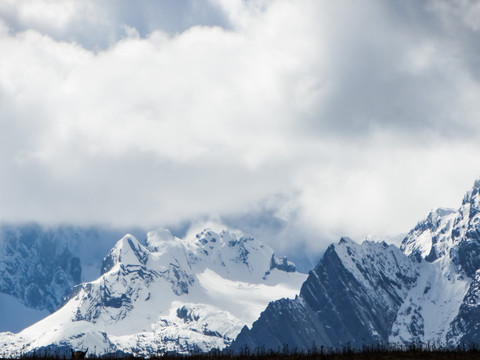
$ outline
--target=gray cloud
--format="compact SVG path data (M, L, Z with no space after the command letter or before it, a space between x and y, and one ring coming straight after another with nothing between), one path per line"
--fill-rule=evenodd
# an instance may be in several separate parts
M162 1L148 0L141 0L133 2L126 0L108 0L96 1L88 0L80 2L72 0L54 2L42 0L4 0L0 6L0 16L13 33L18 33L32 28L59 41L76 42L89 49L102 51L133 32L144 38L153 31L160 30L172 35L182 32L193 26L217 26L228 28L229 24L222 11L210 1L206 0L198 1L188 0L182 1L166 0Z
M478 135L476 117L457 116L469 107L472 112L478 113L478 107L474 101L466 103L472 88L468 85L471 81L469 59L472 53L477 54L472 31L465 29L452 34L434 12L428 10L424 3L390 1L365 4L350 4L341 11L329 27L328 45L328 56L331 63L325 76L331 85L326 95L328 101L321 101L309 119L308 130L313 129L319 132L331 131L342 136L348 135L361 136L381 128L400 132L407 136L423 136L436 135L448 138Z

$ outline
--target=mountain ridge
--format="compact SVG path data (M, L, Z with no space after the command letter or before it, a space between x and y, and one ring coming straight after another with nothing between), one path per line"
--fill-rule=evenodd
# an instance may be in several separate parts
M101 276L94 281L77 285L65 305L53 314L17 334L7 333L0 334L0 344L9 344L8 351L4 356L17 356L21 350L24 354L42 351L55 355L69 348L77 350L89 349L90 354L99 355L121 353L143 355L173 351L184 353L195 351L207 351L213 348L222 348L230 344L243 325L251 323L268 302L282 296L294 296L306 276L294 271L294 265L285 259L276 258L271 248L252 237L234 234L227 231L216 232L206 228L192 239L179 239L163 231L148 232L144 245L131 235L126 235L120 239L104 258ZM287 267L285 272L277 267Z
M380 344L408 345L413 344L433 344L437 346L454 347L460 345L480 344L480 284L480 181L476 180L472 189L467 192L458 210L444 209L433 210L408 233L400 247L385 265L390 246L380 243L363 242L362 246L344 238L328 248L319 264L310 273L297 298L292 300L280 300L270 303L251 328L244 327L230 349L235 353L247 347L251 349L278 350L285 346L307 352L314 344L336 348L348 345L357 348Z
M17 334L0 332L0 344L10 346L5 356L42 351L46 354L68 354L69 349L81 350L90 349L90 355L119 354L133 354L145 356L170 352L186 353L201 352L229 347L230 351L239 352L246 348L278 351L286 347L303 351L320 346L335 349L347 345L353 348L376 345L392 345L430 344L440 347L453 347L478 343L480 316L480 181L476 180L472 189L466 193L458 210L442 208L434 209L405 236L399 248L381 241L365 241L359 244L346 237L328 247L318 265L306 276L296 272L295 265L286 258L276 256L271 248L250 236L224 230L216 232L208 228L188 238L177 238L164 229L148 232L145 241L141 242L131 234L124 235L108 252L102 261L100 277L92 281L76 285L62 308L53 314Z

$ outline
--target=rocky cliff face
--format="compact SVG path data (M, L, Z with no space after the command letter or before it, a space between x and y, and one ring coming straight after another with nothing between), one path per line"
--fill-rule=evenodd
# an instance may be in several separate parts
M81 282L81 270L80 259L72 253L66 244L61 242L48 230L34 224L20 226L4 225L0 227L0 292L11 295L20 300L26 307L53 312L64 302L65 297L74 285Z
M250 329L244 328L230 349L241 352L245 347L277 350L285 345L292 349L307 350L313 346L339 347L346 346L360 347L366 345L391 343L396 344L427 343L439 346L480 345L480 297L480 181L476 181L473 188L465 195L461 207L456 211L448 209L436 209L410 231L401 246L401 251L383 243L364 242L361 246L345 238L329 247L320 263L309 275L301 290L299 297L293 300L280 300L270 304Z
M418 262L407 257L396 247L382 243L366 242L360 245L347 238L342 238L339 243L329 247L317 267L311 272L302 287L299 296L293 300L284 299L271 303L253 325L251 330L244 328L232 346L235 351L240 351L247 347L251 348L280 350L285 346L303 351L309 350L312 346L339 347L348 344L353 347L387 342L392 325L395 320L397 312L411 288L415 285L420 269Z

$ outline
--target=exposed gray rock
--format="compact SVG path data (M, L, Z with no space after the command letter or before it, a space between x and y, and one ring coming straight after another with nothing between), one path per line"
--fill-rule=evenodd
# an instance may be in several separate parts
M346 238L342 238L338 244L332 245L328 248L318 266L311 272L302 287L299 297L293 300L284 299L270 303L250 330L245 327L230 348L235 351L241 351L247 347L251 349L280 350L286 346L291 350L307 351L314 346L339 347L347 344L352 347L367 345L386 343L398 309L418 276L418 264L402 253L398 248L382 243L365 242L362 246Z
M61 304L72 287L81 281L81 270L80 259L72 253L66 244L59 241L50 230L41 227L35 224L29 224L21 226L5 225L0 227L0 291L15 297L28 307L53 312Z

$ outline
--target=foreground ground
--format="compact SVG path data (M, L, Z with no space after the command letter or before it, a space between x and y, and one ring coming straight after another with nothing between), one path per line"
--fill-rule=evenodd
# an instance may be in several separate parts
M348 360L410 360L414 359L463 360L480 359L480 350L473 349L468 351L456 350L435 350L431 351L421 350L368 350L360 352L345 351L334 353L324 353L320 352L309 354L285 354L271 353L255 355L246 354L234 356L217 353L185 356L177 355L167 355L159 357L155 356L150 358L152 360L247 360ZM32 360L43 359L48 360L53 359L57 360L61 358L49 357L30 356L21 358L24 360ZM131 360L138 359L142 359L135 357L111 357L111 358ZM77 360L84 358L78 353L71 357Z
M480 351L475 350L467 351L418 351L374 351L352 352L347 352L324 354L320 353L312 354L292 354L288 355L276 354L252 355L245 355L233 357L229 356L214 356L212 357L206 356L181 357L182 360L205 360L209 359L230 360L234 359L243 360L330 360L402 360L423 359L428 360L432 359L445 360L463 360L480 359ZM172 360L179 358L177 357L171 357Z

